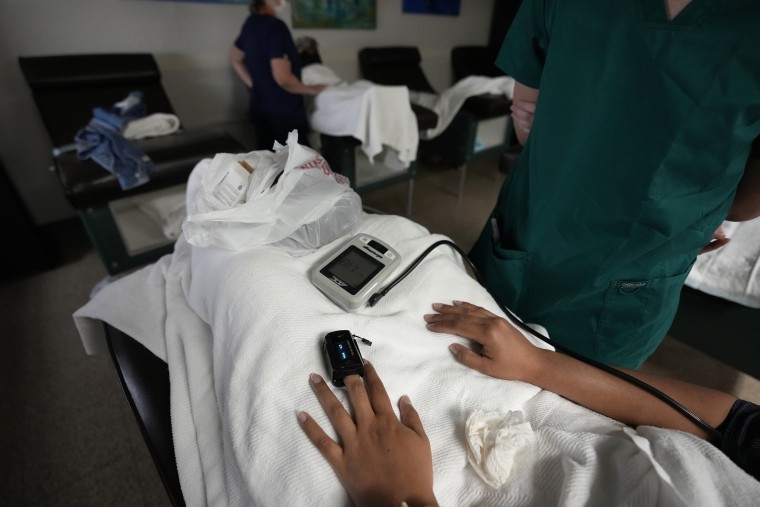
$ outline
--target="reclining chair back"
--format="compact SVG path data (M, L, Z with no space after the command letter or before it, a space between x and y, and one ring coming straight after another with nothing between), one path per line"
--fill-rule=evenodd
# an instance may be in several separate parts
M453 82L455 83L466 77L476 75L476 76L497 77L505 74L494 63L497 55L497 51L487 46L458 46L451 49L451 59L453 75Z
M152 137L133 141L152 161L153 166L148 183L126 190L122 189L116 176L109 173L92 159L81 160L75 149L75 137L78 131L89 123L96 107L108 108L127 97L131 91L141 91L147 114L162 113L174 114L174 110L163 88L159 69L152 55L128 53L21 57L19 63L54 147L73 148L54 152L53 164L66 198L80 216L89 235L108 272L112 275L153 261L172 250L173 241L163 235L160 230L131 212L129 199L137 195L172 188L178 189L187 182L188 176L197 163L218 153L238 153L246 151L240 143L226 132L216 127L181 130L170 135ZM112 212L112 204L120 209Z
M72 143L77 132L90 121L94 107L108 107L124 98L133 90L142 91L148 113L175 113L162 86L159 68L151 54L95 54L91 55L72 55L29 57L19 57L19 64L30 88L46 128L54 146L63 146Z
M413 91L436 93L426 77L421 66L421 56L417 47L371 47L361 49L358 54L361 74L366 79L377 84L393 86L406 86Z

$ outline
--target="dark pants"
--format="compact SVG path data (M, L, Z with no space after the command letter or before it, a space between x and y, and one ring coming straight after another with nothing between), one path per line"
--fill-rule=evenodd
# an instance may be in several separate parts
M257 136L257 149L264 150L271 150L275 141L285 145L287 140L288 134L293 130L298 130L298 141L300 145L309 146L308 135L310 131L306 117L290 117L275 115L257 114L252 116L251 120L256 130Z

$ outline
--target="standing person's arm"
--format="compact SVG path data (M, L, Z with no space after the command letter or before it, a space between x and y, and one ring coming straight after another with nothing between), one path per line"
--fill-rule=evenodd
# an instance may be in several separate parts
M648 425L685 431L703 438L709 437L706 432L660 400L627 382L601 370L565 355L533 346L522 334L507 321L482 308L463 302L455 302L454 305L436 304L432 306L438 313L424 316L429 330L436 332L454 334L471 340L481 345L479 353L454 343L449 347L460 362L487 375L508 380L522 380L558 394L578 404L631 426ZM664 377L624 370L631 375L652 385L680 402L713 427L720 425L726 418L736 398L726 393Z
M232 45L229 52L230 61L235 72L248 89L252 88L253 84L252 78L245 64L245 52L234 45Z
M520 144L524 145L532 127L539 93L538 89L532 88L516 81L514 89L511 108L511 115L515 129L516 136Z
M275 82L286 91L293 94L310 95L315 95L321 92L326 87L323 85L317 85L309 86L305 85L293 74L290 60L286 58L273 58L271 61L271 69Z

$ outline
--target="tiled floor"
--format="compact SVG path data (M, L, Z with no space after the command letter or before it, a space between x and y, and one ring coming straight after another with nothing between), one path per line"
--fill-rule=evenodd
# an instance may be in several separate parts
M0 505L70 505L101 506L168 505L168 501L120 387L109 357L85 355L70 315L87 300L91 288L106 274L77 223L68 223L57 231L64 246L64 258L59 268L0 283L0 321L3 327L0 337L0 489ZM496 169L495 159L470 165L462 199L457 197L458 175L454 170L423 169L415 183L414 204L411 218L435 232L448 235L466 250L472 245L494 202L504 177ZM674 340L666 340L644 367L649 371L661 372L729 391L760 403L760 381L745 376ZM404 184L366 196L365 203L388 213L403 213L406 193Z

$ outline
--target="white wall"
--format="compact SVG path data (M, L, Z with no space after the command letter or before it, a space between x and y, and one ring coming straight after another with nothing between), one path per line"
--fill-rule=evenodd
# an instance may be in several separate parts
M227 58L228 49L247 14L247 7L240 5L140 0L0 0L0 158L37 223L42 224L68 218L73 214L53 173L48 171L51 161L49 140L17 62L18 56L112 52L149 52L154 54L162 72L164 85L177 113L186 127L243 118L247 100L244 89L230 69ZM422 53L423 66L433 86L440 90L450 85L450 49L459 45L483 45L487 44L493 0L463 0L459 17L402 14L400 0L377 0L377 28L373 30L294 30L294 36L311 35L318 41L324 62L348 80L358 79L357 51L363 46L416 45Z

